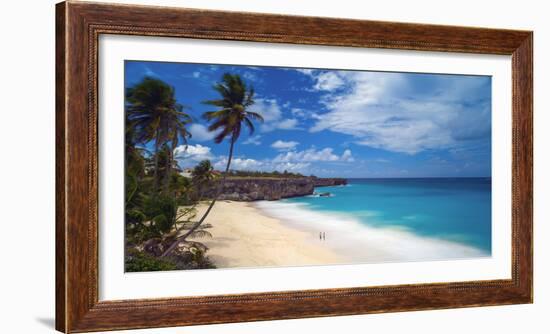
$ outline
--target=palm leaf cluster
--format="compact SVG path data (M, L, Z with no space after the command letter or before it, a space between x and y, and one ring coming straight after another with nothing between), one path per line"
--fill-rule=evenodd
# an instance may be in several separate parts
M248 88L239 75L234 75L227 73L222 76L222 82L216 84L213 88L221 95L221 99L203 101L204 103L213 106L221 108L215 111L208 111L203 114L205 119L212 122L207 129L210 131L220 131L214 139L216 143L219 143L229 136L232 142L235 142L240 136L242 124L249 128L250 134L254 133L255 128L252 120L263 121L263 117L258 113L247 110L254 104L254 90L252 87Z
M141 82L126 90L127 137L130 142L143 144L154 141L154 183L156 188L159 183L158 171L159 167L159 151L163 145L167 146L168 157L167 170L165 180L165 189L168 185L168 179L173 160L173 152L180 142L186 144L191 135L187 128L192 119L184 110L184 106L176 101L174 88L170 86L161 80L149 77L145 77Z

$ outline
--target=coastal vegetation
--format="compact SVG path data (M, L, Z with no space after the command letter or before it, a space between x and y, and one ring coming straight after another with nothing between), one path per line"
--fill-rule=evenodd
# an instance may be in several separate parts
M219 99L205 101L204 104L217 110L204 112L203 116L210 124L208 130L217 133L213 141L218 144L227 139L230 145L225 172L216 174L210 161L203 160L193 168L190 178L183 176L174 155L175 148L182 144L186 146L192 135L188 128L193 119L176 99L174 88L161 80L149 76L126 90L125 112L126 116L125 147L126 171L125 221L126 241L126 271L143 271L209 268L215 267L207 255L208 248L203 244L193 240L212 236L208 230L212 226L204 223L217 199L229 173L236 142L240 136L242 127L248 128L251 134L254 130L254 121L263 121L262 115L248 110L254 103L254 89L246 85L239 75L227 73L212 88L220 95ZM205 213L198 220L196 207L204 199L204 190L218 177L222 179L216 183L219 190L210 199L210 203Z

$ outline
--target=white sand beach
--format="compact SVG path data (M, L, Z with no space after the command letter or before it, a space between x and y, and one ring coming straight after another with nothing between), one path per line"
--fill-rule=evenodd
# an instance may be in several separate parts
M205 244L209 248L208 255L219 268L238 267L292 266L305 265L310 265L345 262L345 258L339 256L328 247L324 246L319 240L319 234L291 228L282 224L278 219L270 217L264 214L251 203L244 202L218 201L212 210L206 221L214 226L208 230L214 238L203 238L195 240ZM203 204L198 209L198 216L202 215L207 205Z

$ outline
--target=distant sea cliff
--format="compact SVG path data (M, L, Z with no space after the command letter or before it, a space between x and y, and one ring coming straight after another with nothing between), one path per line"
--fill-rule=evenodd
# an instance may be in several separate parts
M314 187L346 185L348 180L341 178L296 177L289 178L280 177L228 177L220 194L219 199L223 200L244 201L273 200L310 195L314 193ZM219 184L215 181L214 184L205 191L206 197L213 197Z

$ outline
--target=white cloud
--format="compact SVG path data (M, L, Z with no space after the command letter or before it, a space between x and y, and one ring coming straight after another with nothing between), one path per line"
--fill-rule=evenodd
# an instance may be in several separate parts
M346 149L343 153L341 157L342 160L347 162L351 162L355 161L353 157L350 149Z
M262 81L255 73L247 71L246 71L242 73L243 78L248 81L252 81L253 82L258 83Z
M338 74L339 72L332 71L330 72L324 72L316 76L315 77L316 82L313 88L316 90L320 90L331 91L339 88L344 85L344 81Z
M414 154L424 150L450 148L456 145L459 140L485 136L490 129L490 105L482 109L465 106L463 102L478 98L482 80L469 80L459 77L442 80L439 90L419 93L414 91L404 74L393 73L337 71L337 76L344 81L345 89L337 93L326 93L321 101L329 112L316 115L317 121L309 131L314 132L325 130L342 133L354 136L357 144L398 152Z
M313 70L311 69L304 69L298 68L294 70L298 71L297 72L307 75L311 75L313 74Z
M290 110L293 115L293 116L303 118L306 116L306 113L304 109L298 108L293 108Z
M257 98L254 105L249 109L262 115L264 122L260 127L261 131L266 132L272 131L277 129L288 130L297 128L298 122L296 119L290 118L284 118L283 113L279 104L276 99L271 99Z
M269 99L257 98L252 106L250 110L261 114L263 118L266 123L279 120L282 116L282 112L280 107L275 99Z
M295 119L285 119L280 121L276 124L276 128L279 129L286 130L297 129L297 127L298 121Z
M231 163L230 170L259 170L263 167L263 162L254 159L246 158L232 158ZM221 170L225 170L227 163L227 157L223 157L214 164L214 168Z
M339 71L313 70L314 69L296 69L298 72L310 77L315 83L313 87L306 90L315 91L332 91L340 88L344 86L345 82L341 74L347 72Z
M319 119L319 115L315 112L301 108L291 108L290 111L293 116L300 119L312 119L314 120Z
M290 172L301 173L305 175L320 173L325 173L330 172L316 164L316 162L350 162L354 161L351 150L347 149L340 155L335 154L332 148L327 148L319 150L312 148L304 151L292 151L281 153L272 159L263 159L259 160L245 157L233 157L231 163L230 170L237 170L260 171L265 171L269 172L274 171L284 172L285 170ZM216 170L225 170L227 163L227 156L218 156L211 159Z
M308 168L312 165L310 163L298 162L292 163L294 162L285 162L281 163L277 163L272 165L273 166L272 170L276 170L280 172L286 171L293 172L308 172Z
M192 76L195 78L200 78L201 74L201 72L197 71L196 71L192 73Z
M289 150L295 148L299 143L295 141L289 141L277 140L271 144L271 147L280 150Z
M276 163L293 162L342 162L342 161L346 162L353 161L351 150L347 149L343 152L342 157L334 153L332 148L326 148L319 150L313 149L315 148L311 148L303 151L291 151L279 154L272 160Z
M174 149L174 157L178 160L184 165L187 165L187 162L197 162L208 159L210 160L214 158L211 152L211 148L207 146L200 145L199 143L195 145L180 145Z
M206 141L212 140L216 135L218 133L214 132L210 132L207 128L207 127L201 124L197 123L192 123L189 128L190 133L191 132L193 140L201 142Z
M248 137L244 142L243 140L243 144L248 145L261 145L261 136L259 135L255 135L257 136L252 136Z
M272 160L264 159L266 160L259 160L248 158L232 158L230 169L233 170L262 171L277 171L281 172L285 171L296 172L303 172L301 173L309 172L308 168L312 165L306 162L276 162ZM214 164L214 168L218 170L225 170L227 162L227 157L224 156L219 158Z
M154 77L158 77L157 73L155 72L149 67L145 65L144 64L144 69L146 77L147 76Z

